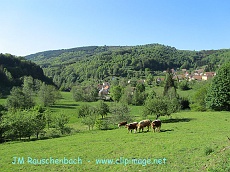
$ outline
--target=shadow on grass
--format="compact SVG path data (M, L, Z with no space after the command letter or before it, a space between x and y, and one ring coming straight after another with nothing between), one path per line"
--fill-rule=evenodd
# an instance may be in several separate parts
M174 131L174 129L161 129L160 132L167 132ZM149 131L142 131L144 132L140 131L141 132L137 131L137 133L150 133L148 132L153 133L160 133L158 132L154 132L151 130Z
M7 99L7 96L3 96L1 97L0 98L1 99Z
M162 120L162 123L172 123L185 122L190 122L191 120L195 120L195 118L180 118L182 119L177 118L175 119L170 119Z
M140 131L141 132L137 131L136 133L148 133L153 131L150 130L148 131L142 131L144 132Z
M49 137L43 137L38 139L36 138L29 138L31 139L27 138L15 139L6 139L1 141L0 144L3 143L9 142L13 143L28 142L32 142L42 140L46 140L56 138L63 137L65 136L56 135L55 136Z
M103 131L110 130L114 130L118 128L108 128L106 129L99 129Z
M75 103L73 104L56 104L58 105L71 106L79 106L79 104Z
M80 105L78 104L55 104L57 105L52 105L53 108L62 108L71 109L75 109L77 105L78 106Z
M159 131L163 132L167 132L174 131L174 129L162 129Z

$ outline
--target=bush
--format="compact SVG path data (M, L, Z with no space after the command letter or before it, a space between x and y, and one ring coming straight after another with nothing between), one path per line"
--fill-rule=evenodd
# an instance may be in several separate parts
M205 111L207 110L206 105L205 98L207 94L207 90L209 86L209 82L203 82L201 86L200 84L199 87L196 91L192 96L190 107L193 111Z
M72 128L68 127L64 127L63 129L63 133L68 134L70 134L72 130Z
M108 119L99 119L96 121L96 125L97 129L102 130L108 130L114 128L112 126L112 122Z
M73 86L72 91L74 100L76 101L91 102L96 101L96 99L98 96L98 91L96 87L95 86L79 87L81 86L76 87L78 86L74 87Z
M78 118L82 118L82 121L81 121L83 124L88 126L89 130L92 129L93 129L94 126L97 118L98 112L96 108L92 106L88 105L82 105L79 109L78 114Z
M215 151L212 149L213 148L207 147L205 149L205 155L208 155L212 153L213 152Z
M182 110L189 109L190 109L190 103L188 99L189 98L181 97L179 101L180 101L181 108Z
M66 132L69 133L70 133L68 127L67 129L66 125L69 121L69 117L68 117L64 114L60 114L56 117L55 122L56 127L55 128L59 130L61 133L61 134L65 134Z
M184 80L179 83L179 88L182 90L189 90L190 88L187 80Z
M48 130L46 134L47 137L52 138L57 138L61 136L61 132L55 128L51 128L53 129Z

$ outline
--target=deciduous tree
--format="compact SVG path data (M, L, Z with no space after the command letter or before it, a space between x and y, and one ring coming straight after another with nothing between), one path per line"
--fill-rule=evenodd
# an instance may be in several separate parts
M114 119L112 119L114 123L117 123L123 121L132 121L132 119L130 115L130 110L126 104L116 103L117 102L113 103L110 107L110 111L112 115L112 118Z
M97 114L98 112L99 116L100 114L103 119L106 115L107 117L107 115L109 112L109 107L103 100L99 100L99 105L97 109Z
M55 122L55 126L59 131L60 129L61 134L70 133L70 128L69 128L65 125L68 124L69 120L69 117L66 115L62 113L61 113L57 115L54 121Z
M59 92L57 91L55 87L50 85L45 85L47 84L43 83L38 93L38 95L40 102L41 105L46 107L47 106L53 105L61 96Z
M7 99L7 107L10 109L14 109L12 110L19 109L26 109L30 108L35 105L33 98L31 97L26 93L24 93L21 87L13 87L10 93L10 94Z
M149 97L145 102L145 103L143 111L143 116L146 117L148 116L146 115L156 115L156 119L160 117L161 116L168 116L175 112L176 112L180 109L180 105L178 100L177 98L169 99L168 97L164 96L158 96L153 99L149 99Z
M82 120L81 122L86 125L87 125L90 131L91 128L92 130L94 126L97 119L97 112L96 108L93 107L88 105L82 105L79 110L78 113L78 117L83 119Z
M112 86L110 90L110 93L112 98L115 102L119 102L120 99L122 95L122 88L119 86Z
M215 110L221 111L223 110L230 111L230 62L228 62L221 66L217 72L216 76L213 79L209 88L207 92L206 103L207 107L212 109Z

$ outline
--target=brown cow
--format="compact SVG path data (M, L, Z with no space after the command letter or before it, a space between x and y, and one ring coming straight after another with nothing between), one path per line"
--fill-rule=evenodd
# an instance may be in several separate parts
M160 132L161 125L161 121L159 120L155 120L151 123L153 130L153 132L157 132L156 131Z
M127 121L124 121L119 123L118 124L119 129L121 126L125 126L127 123Z
M147 119L145 120L143 120L139 122L137 126L138 126L139 131L139 133L141 129L142 131L143 132L144 127L147 127L148 128L147 131L149 131L149 128L151 125L151 120Z
M127 124L125 126L128 130L128 134L131 129L131 134L133 129L135 134L136 130L137 132L137 128L138 122L135 122Z

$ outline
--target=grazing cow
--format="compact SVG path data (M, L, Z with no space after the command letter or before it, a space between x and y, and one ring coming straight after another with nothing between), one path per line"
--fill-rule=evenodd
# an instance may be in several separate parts
M124 121L119 123L118 124L119 129L121 126L125 126L127 123L127 121Z
M156 131L160 132L161 125L161 121L159 120L155 120L151 123L153 130L153 132L157 132Z
M128 133L131 129L131 134L133 129L134 130L134 134L137 130L137 128L138 122L135 122L127 124L124 126L128 129Z
M151 125L151 120L147 119L145 120L143 120L138 123L138 128L140 133L140 130L142 130L142 133L145 126L146 127L148 128L147 131L149 131L149 128Z

